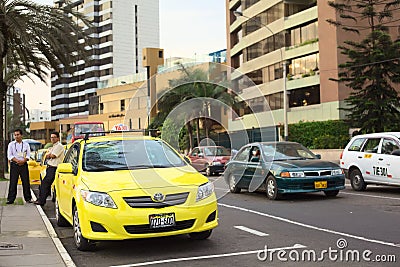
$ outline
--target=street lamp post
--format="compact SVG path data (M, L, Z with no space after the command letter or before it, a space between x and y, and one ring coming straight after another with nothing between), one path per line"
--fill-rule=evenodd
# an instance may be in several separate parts
M284 86L283 87L283 107L284 127L284 140L287 141L288 139L288 108L287 89L286 64L284 61L282 53L282 48L280 48L280 55L282 63L283 73ZM254 21L254 18L246 16L240 11L233 11L234 15L239 18L239 17L243 17L249 19L253 19ZM274 33L267 25L266 25L261 22L257 22L269 31L272 35L273 37Z

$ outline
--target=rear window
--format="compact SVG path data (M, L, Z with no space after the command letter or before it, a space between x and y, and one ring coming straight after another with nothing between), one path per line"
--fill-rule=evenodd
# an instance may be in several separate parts
M348 151L360 151L363 143L364 143L365 139L366 138L357 138L359 139L355 139L351 144L348 149Z

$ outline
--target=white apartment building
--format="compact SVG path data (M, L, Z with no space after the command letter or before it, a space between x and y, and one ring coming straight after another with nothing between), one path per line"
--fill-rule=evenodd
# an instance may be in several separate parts
M50 110L36 109L31 109L30 111L30 115L29 122L36 122L47 121L51 121L51 114Z
M84 14L94 21L94 25L96 29L94 37L98 39L98 43L93 46L93 62L77 61L77 71L72 75L58 77L54 71L51 75L51 121L74 116L89 114L89 98L95 95L98 83L116 77L124 76L145 71L141 64L143 47L159 47L159 0L72 0L71 2L78 11ZM54 0L54 6L65 6L65 0Z

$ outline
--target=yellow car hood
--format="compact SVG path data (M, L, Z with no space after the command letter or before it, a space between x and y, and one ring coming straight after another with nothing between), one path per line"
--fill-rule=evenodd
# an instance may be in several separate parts
M198 186L209 181L206 177L195 171L190 167L182 167L180 168L154 168L148 169L126 170L103 172L84 172L82 175L82 182L92 191L107 192L121 190L128 190L141 189L158 188L182 186Z

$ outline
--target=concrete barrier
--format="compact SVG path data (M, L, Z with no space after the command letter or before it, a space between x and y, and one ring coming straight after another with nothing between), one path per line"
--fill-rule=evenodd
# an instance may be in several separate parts
M340 155L342 153L343 149L313 149L311 150L314 154L318 154L321 155L321 159L331 161L337 163L339 163Z

